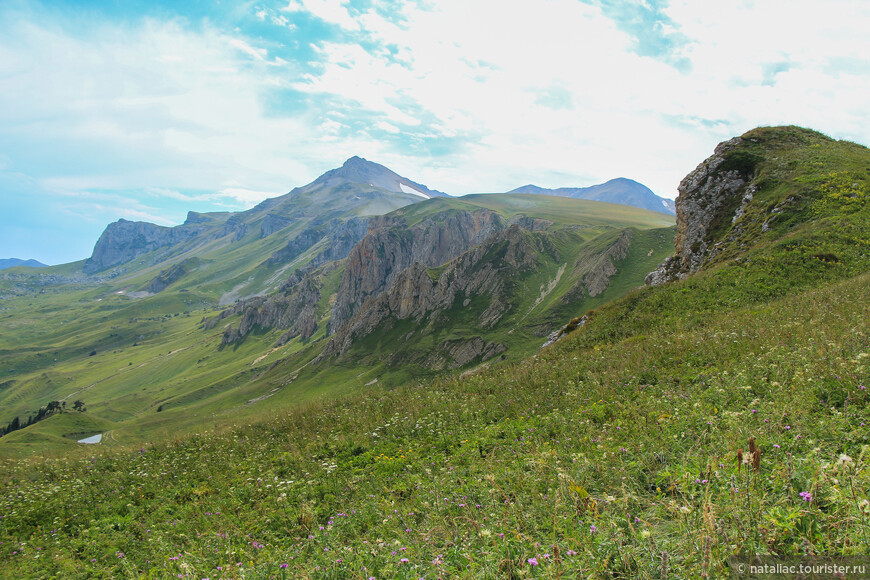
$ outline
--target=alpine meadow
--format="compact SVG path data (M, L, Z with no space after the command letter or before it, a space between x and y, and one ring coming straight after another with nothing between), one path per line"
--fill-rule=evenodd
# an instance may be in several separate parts
M732 555L866 557L870 541L870 393L870 301L870 150L802 127L760 127L723 143L681 182L675 218L661 202L661 211L533 191L452 198L357 156L311 183L243 212L193 213L175 228L123 220L109 225L87 261L38 268L15 266L0 272L0 482L0 576L8 578L727 578ZM77 443L98 434L99 444Z

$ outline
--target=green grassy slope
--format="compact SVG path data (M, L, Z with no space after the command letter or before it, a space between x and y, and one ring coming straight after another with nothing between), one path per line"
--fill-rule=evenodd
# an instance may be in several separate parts
M90 448L53 461L5 461L1 559L19 573L78 577L195 574L236 578L252 576L319 577L547 577L614 574L625 577L723 577L732 552L775 553L862 554L870 525L862 507L867 499L867 401L868 311L864 299L870 279L865 275L765 303L724 311L693 330L662 327L631 339L586 344L577 335L536 358L470 377L371 393L298 409L267 422L114 453ZM762 451L760 471L736 464L737 449L745 449L753 436ZM661 572L664 552L669 572Z
M587 325L535 357L473 374L366 392L301 406L266 421L229 427L139 448L86 448L55 459L3 460L0 507L0 569L20 576L117 577L196 575L200 577L387 578L726 577L732 554L866 556L870 543L870 438L868 401L870 243L855 232L867 231L866 176L848 174L849 188L860 194L838 197L836 185L814 177L845 172L842 158L870 168L868 151L793 128L766 130L757 176L764 176L769 163L813 153L817 165L795 164L781 182L767 184L779 195L801 195L805 215L786 215L781 231L758 236L739 263L727 258L683 282L638 290L597 309ZM760 450L757 470L747 455L752 444ZM820 246L838 260L811 259ZM797 135L791 149L777 147Z
M386 364L379 356L395 351L401 337L395 332L360 344L346 361L308 366L323 345L331 300L341 275L341 268L326 271L319 310L320 328L308 341L298 338L278 347L281 330L253 332L242 343L220 348L223 326L236 321L233 317L211 330L201 330L201 319L214 317L213 305L232 282L231 269L261 262L276 245L267 238L226 246L226 240L215 242L214 256L199 247L196 259L180 253L176 258L191 266L185 277L154 296L133 297L157 276L165 264L148 266L148 255L136 259L127 274L97 283L75 279L62 284L40 285L37 279L16 282L23 293L4 299L0 319L0 421L4 426L17 415L22 421L51 400L84 400L91 416L113 422L113 435L102 444L108 446L158 439L174 433L187 432L262 415L264 409L285 408L323 396L362 390L376 378L380 386L395 386L416 377L432 376L432 370L416 365ZM615 277L614 287L588 302L594 305L640 284L644 274L667 253L673 229L646 229L667 223L667 216L614 205L529 195L531 205L523 202L523 214L558 216L556 228L584 224L583 229L570 228L552 237L562 258L546 257L538 270L525 276L517 293L519 302L504 324L490 336L510 347L513 359L538 348L546 334L577 313L583 304L557 301L577 282L569 263L585 243L594 248L613 241L622 211L639 241L619 267L629 276ZM402 346L406 351L425 352L435 341L474 336L482 331L468 328L469 312L457 311L439 323L441 330L418 343ZM407 208L410 214L432 215L431 208L478 208L490 200L495 208L509 207L510 196L482 196L471 205L459 199L435 199ZM20 445L17 437L0 439L0 455L18 456L33 452L33 445ZM271 270L248 276L261 286L270 275L276 285L284 279ZM539 304L533 304L566 264L569 270ZM38 423L24 430L38 439L48 423ZM65 448L46 439L45 451ZM299 258L303 264L318 248L314 248ZM517 215L504 209L506 217Z

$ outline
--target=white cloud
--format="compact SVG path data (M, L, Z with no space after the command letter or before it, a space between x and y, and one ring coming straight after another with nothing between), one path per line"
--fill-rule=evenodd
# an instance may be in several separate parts
M268 60L266 51L210 28L195 33L176 23L149 20L131 28L107 26L79 39L57 28L26 23L7 29L0 44L0 151L12 158L20 170L82 188L140 189L146 187L219 190L231 183L244 183L252 190L283 190L312 177L310 159L318 154L317 147L305 148L303 142L313 134L307 118L268 118L263 111L263 93L275 86L276 74L293 75L293 65Z
M289 13L298 12L308 12L325 21L338 25L344 29L352 31L358 31L360 27L359 23L351 16L347 9L347 3L339 0L291 0L291 2L281 10Z
M234 200L238 203L246 207L251 207L264 200L269 198L276 197L279 193L272 191L257 191L239 187L230 187L222 189L219 193L223 197L230 198Z
M400 26L371 11L356 19L377 44L399 47L390 58L352 43L329 42L318 45L325 63L322 72L292 85L313 95L349 95L366 111L380 115L390 124L407 132L421 111L428 119L416 135L431 131L444 137L468 135L471 141L442 164L427 162L416 176L433 186L457 193L508 188L529 180L564 179L546 185L583 185L621 175L641 180L663 195L674 197L679 180L710 152L717 142L758 125L796 123L844 137L870 143L870 115L865 107L870 95L870 71L866 66L856 73L834 70L831 59L862 58L870 52L868 4L842 1L827 3L779 1L725 4L713 11L705 4L687 0L675 0L667 10L668 30L687 37L684 46L668 59L658 60L633 53L634 40L596 7L569 0L546 0L526 5L489 1L441 0L424 7L403 3ZM557 108L541 94L566 96ZM667 64L681 58L690 65L686 71ZM342 10L331 21L337 24L346 16ZM383 156L400 150L384 148Z
M267 52L265 49L259 49L252 46L240 39L236 38L231 38L229 41L230 45L238 49L244 53L258 60L262 61L266 60Z
M384 121L379 121L374 125L378 128L389 133L396 134L400 133L401 131L399 128L392 124Z

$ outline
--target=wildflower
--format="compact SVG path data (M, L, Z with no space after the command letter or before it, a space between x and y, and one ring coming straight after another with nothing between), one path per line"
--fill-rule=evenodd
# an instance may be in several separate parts
M593 524L591 525L590 526L590 531L591 533L595 533L597 531L597 527Z
M811 492L807 491L804 491L799 494L803 499L806 502L811 502L813 498Z
M773 444L773 447L777 449L779 449L782 447L778 444Z
M400 563L408 563L409 561L409 559L407 558L401 558L400 561Z
M536 558L532 557L534 558L529 558L527 561L530 565L535 566L539 565L539 564Z

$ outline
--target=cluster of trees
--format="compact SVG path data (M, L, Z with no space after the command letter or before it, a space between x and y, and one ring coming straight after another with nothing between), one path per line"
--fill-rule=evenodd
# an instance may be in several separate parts
M35 415L30 415L26 422L22 422L17 416L5 427L0 427L0 437L33 424L49 417L57 413L66 411L66 401L50 401L47 405L40 407ZM72 407L74 411L82 412L86 411L85 403L80 400L76 400Z

